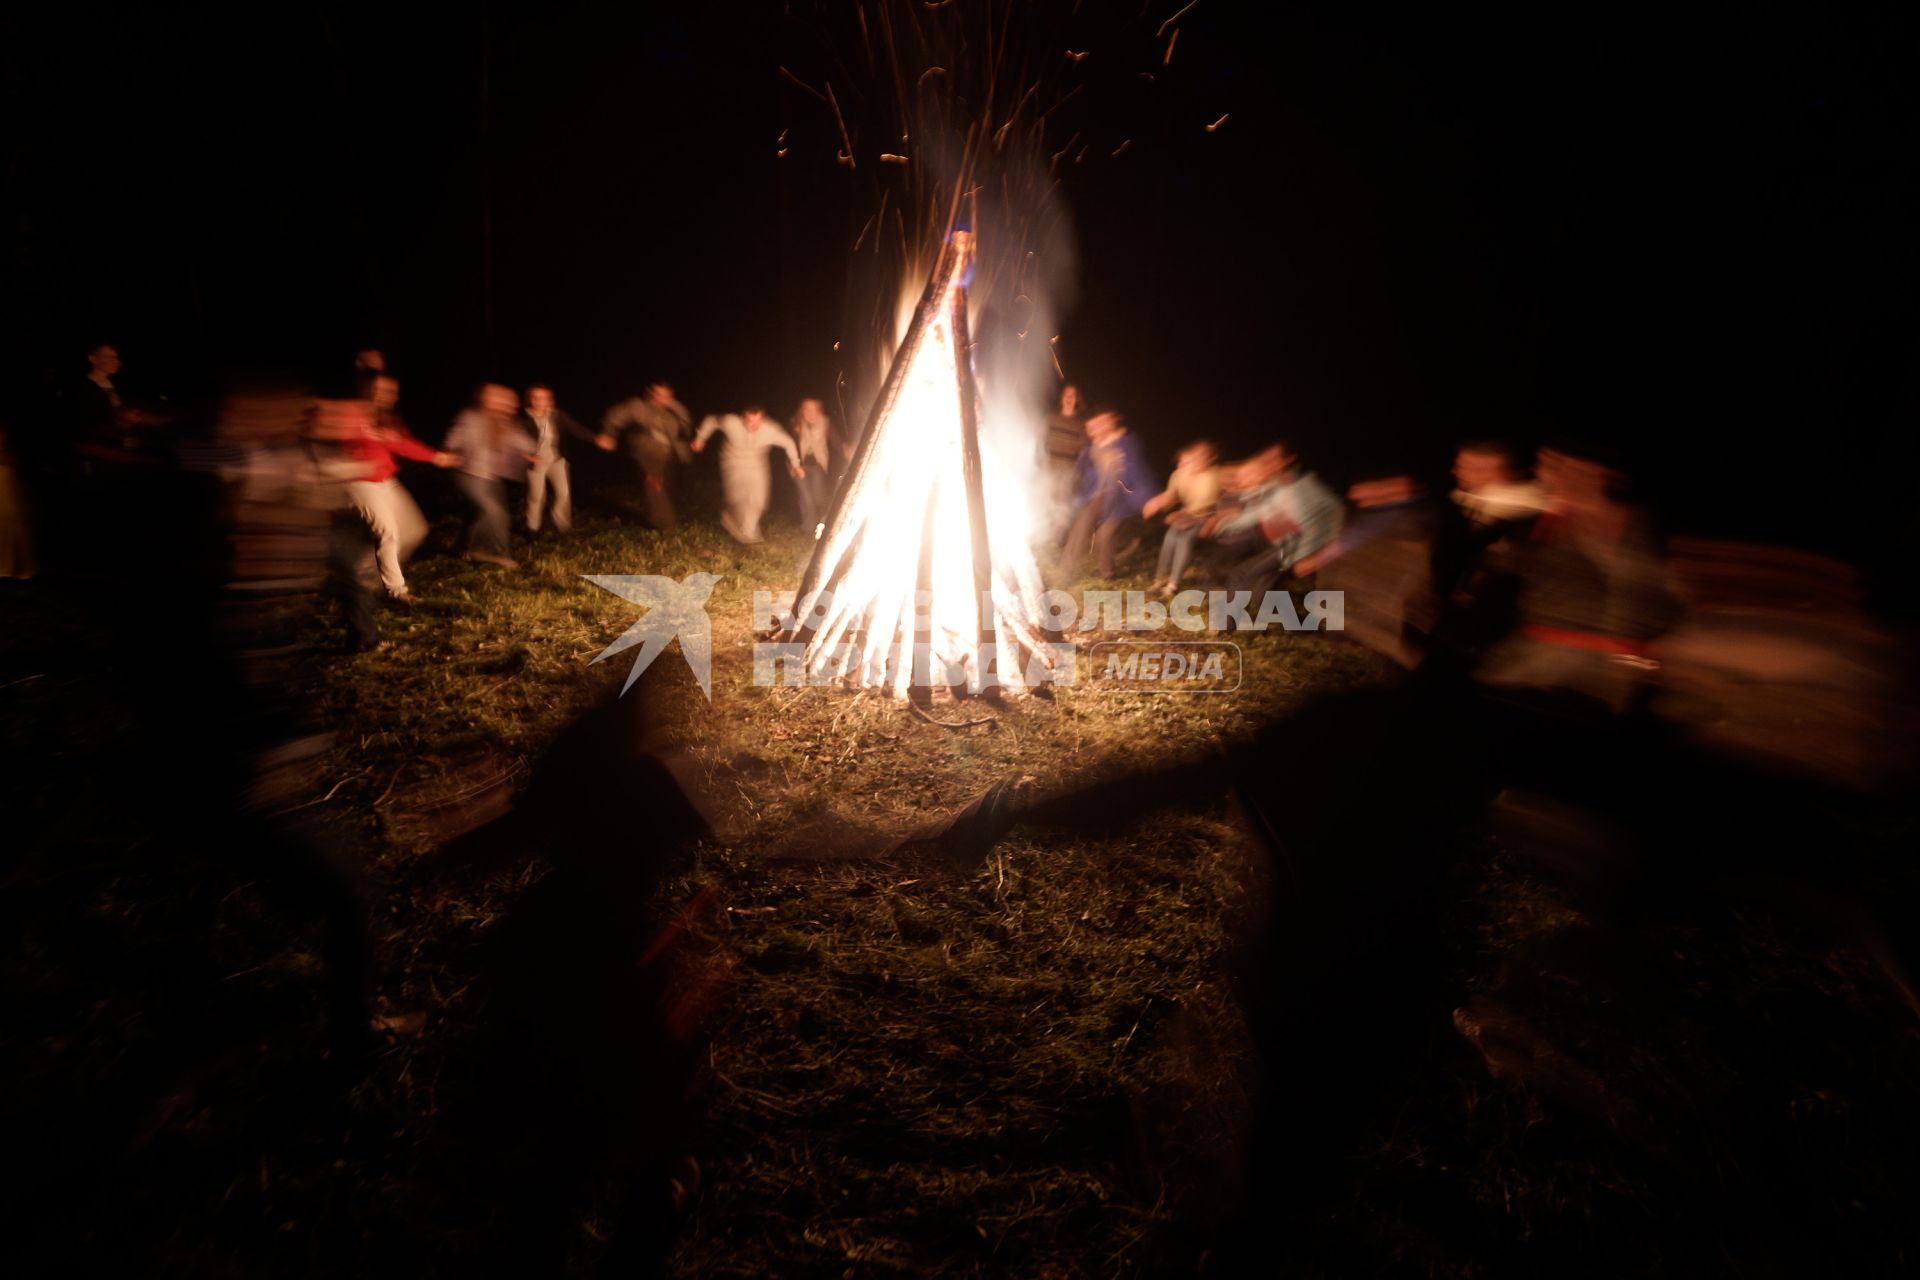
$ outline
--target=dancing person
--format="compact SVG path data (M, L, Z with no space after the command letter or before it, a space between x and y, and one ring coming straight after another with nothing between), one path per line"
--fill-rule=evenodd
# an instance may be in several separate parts
M1155 588L1166 594L1174 594L1193 556L1200 529L1219 501L1222 483L1216 448L1209 440L1190 443L1178 456L1166 489L1148 501L1141 512L1148 519L1166 510L1166 529L1154 575Z
M569 462L565 455L563 438L592 442L597 438L557 405L553 391L543 383L528 386L522 425L534 439L533 460L527 474L526 528L530 534L540 533L548 493L551 489L551 515L554 528L561 533L569 532L572 522L571 478Z
M1160 489L1137 439L1129 433L1119 413L1102 409L1087 418L1085 430L1089 445L1076 465L1076 483L1079 499L1064 551L1066 567L1070 572L1095 553L1102 578L1114 577L1117 536L1126 522L1140 516L1148 499Z
M474 404L457 418L447 437L444 447L461 458L460 486L474 508L475 515L467 533L466 559L517 569L519 565L508 555L510 522L506 494L506 481L520 479L533 459L534 441L517 423L518 395L509 387L489 383L481 388Z
M349 497L374 537L380 580L388 596L399 604L413 600L401 566L427 534L428 524L411 496L398 479L398 457L447 468L457 465L461 459L451 452L435 449L412 436L396 409L399 391L398 379L384 373L374 373L369 382L369 414L357 419L362 429L340 442L343 455L360 466L359 475L347 483Z
M850 452L817 397L802 400L795 416L794 431L799 458L804 473L797 482L803 526L810 534L815 533L826 518L833 490L833 455L836 450L843 456Z
M1492 552L1518 582L1514 609L1518 627L1486 651L1475 674L1484 685L1602 705L1613 711L1625 711L1648 686L1649 673L1659 665L1647 656L1648 643L1671 627L1679 612L1678 600L1668 585L1666 566L1646 515L1621 497L1628 477L1593 449L1569 446L1539 450L1536 472L1545 507L1524 538L1510 539Z
M687 440L692 421L689 412L674 396L673 389L663 381L646 385L642 395L625 400L609 409L602 418L601 432L596 441L602 450L612 451L623 434L628 452L641 472L648 525L658 531L673 530L678 521L670 496L670 470L676 459L682 462L689 460Z
M1344 523L1345 509L1339 497L1313 474L1298 471L1298 458L1284 445L1276 443L1242 465L1243 483L1254 492L1237 511L1223 508L1202 526L1202 535L1218 537L1231 546L1237 534L1250 539L1257 532L1256 550L1231 567L1226 576L1228 590L1245 590L1257 596L1283 575L1303 577L1315 571L1317 555L1337 537Z
M1047 416L1045 430L1045 448L1046 460L1058 508L1064 511L1072 501L1076 464L1087 446L1085 421L1080 414L1079 391L1074 385L1069 384L1061 388L1057 409Z
M1430 587L1438 609L1434 640L1445 658L1472 664L1485 648L1508 633L1515 624L1520 581L1505 550L1526 541L1549 501L1543 488L1524 477L1510 448L1494 441L1474 441L1460 446L1452 469L1455 486L1436 523L1428 560Z
M718 432L725 442L719 461L725 505L720 521L730 536L746 545L763 541L760 522L770 500L771 474L767 453L776 448L786 453L790 472L797 482L804 474L795 442L781 424L766 417L763 409L755 404L739 414L709 415L703 422L692 444L693 452L703 452L708 439Z

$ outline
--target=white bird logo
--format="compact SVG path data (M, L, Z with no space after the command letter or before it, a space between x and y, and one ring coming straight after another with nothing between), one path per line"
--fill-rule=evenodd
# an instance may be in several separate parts
M683 655L701 688L711 702L711 624L704 605L721 576L698 571L679 581L656 575L619 576L582 575L592 583L646 609L646 613L592 661L596 664L634 645L643 645L620 692L624 694L674 637L679 636Z

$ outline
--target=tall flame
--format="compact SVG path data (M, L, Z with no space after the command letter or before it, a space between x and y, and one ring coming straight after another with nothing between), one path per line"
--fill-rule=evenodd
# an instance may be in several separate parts
M903 337L845 484L819 537L794 607L792 636L804 637L807 678L837 678L903 696L923 682L976 693L994 686L1022 688L1051 655L1042 642L1041 583L1030 549L1031 531L1019 460L994 445L1002 433L981 432L967 323L966 272L972 249L969 233L955 232Z

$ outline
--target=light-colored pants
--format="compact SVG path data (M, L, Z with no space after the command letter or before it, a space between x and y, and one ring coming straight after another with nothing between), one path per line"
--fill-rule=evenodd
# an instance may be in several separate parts
M1190 524L1179 527L1169 525L1164 536L1155 572L1155 581L1178 583L1192 560L1198 538L1199 526Z
M771 491L771 471L766 452L758 449L743 456L736 450L722 457L721 476L726 509L722 524L735 539L744 543L756 543L762 540L761 521L769 502Z
M533 464L529 469L527 483L526 528L536 533L541 527L547 489L551 486L552 494L551 514L555 528L564 533L570 529L572 520L569 464L565 458L555 458L548 461Z
M428 525L411 496L395 477L376 482L355 481L348 484L351 500L374 535L376 558L383 586L391 596L404 596L408 591L401 564L417 547L428 531Z

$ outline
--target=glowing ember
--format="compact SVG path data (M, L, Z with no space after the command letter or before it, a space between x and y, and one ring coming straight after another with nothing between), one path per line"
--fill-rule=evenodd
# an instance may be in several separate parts
M973 693L996 687L1024 688L1050 658L1042 643L1039 573L1030 553L1030 530L1020 460L985 444L999 434L980 430L967 324L966 269L973 249L967 232L954 233L899 347L833 512L818 531L815 551L795 600L791 638L804 640L807 678L836 678L902 695L929 685Z

